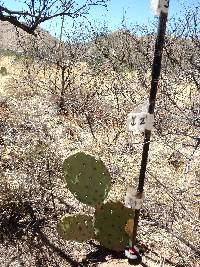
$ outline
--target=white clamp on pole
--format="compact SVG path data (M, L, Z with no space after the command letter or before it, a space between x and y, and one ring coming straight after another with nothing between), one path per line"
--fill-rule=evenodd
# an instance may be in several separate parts
M143 191L141 194L141 192L137 192L133 187L129 186L126 193L125 200L125 207L126 207L134 209L141 209L142 206L144 201L144 195Z
M153 12L156 16L159 16L161 12L162 10L162 12L167 14L168 13L169 5L169 0L151 0L151 8Z

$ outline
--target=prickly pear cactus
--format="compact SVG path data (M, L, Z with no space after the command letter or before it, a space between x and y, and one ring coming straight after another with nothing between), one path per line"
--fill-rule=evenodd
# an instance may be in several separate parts
M134 219L132 218L128 220L126 226L125 227L125 231L129 236L131 238L133 234Z
M94 238L94 234L93 219L91 216L83 215L67 215L63 217L62 217L60 221L57 226L57 230L59 234L63 239L70 240L74 240L80 242L81 242Z
M110 190L111 178L109 173L103 162L90 155L80 152L68 157L63 164L63 173L69 189L79 201L89 205L94 206L103 202L106 197L109 190Z
M128 220L134 217L134 212L132 209L124 207L123 203L117 202L109 202L97 208L95 214L95 219L94 223L95 233L96 238L101 244L102 245L109 249L117 251L123 251L127 245L129 240L129 237L125 230L125 226L127 225Z

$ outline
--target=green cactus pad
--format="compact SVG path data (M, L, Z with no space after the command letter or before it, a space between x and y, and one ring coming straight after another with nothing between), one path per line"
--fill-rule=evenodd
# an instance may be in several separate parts
M89 205L94 206L103 202L107 195L110 189L111 179L110 175L107 169L102 161L90 155L88 155L82 152L80 152L68 157L63 164L63 173L69 189L79 201Z
M91 216L83 215L67 215L63 217L62 217L57 226L57 230L59 234L63 239L70 240L74 240L80 242L81 242L94 238L94 234L93 219Z
M129 237L127 233L125 231L125 227L129 219L133 218L134 216L134 210L125 207L122 203L118 202L114 203L115 202L109 202L96 209L95 216L94 229L95 227L95 234L96 238L100 243L102 245L109 249L116 251L123 251L127 245L128 243Z

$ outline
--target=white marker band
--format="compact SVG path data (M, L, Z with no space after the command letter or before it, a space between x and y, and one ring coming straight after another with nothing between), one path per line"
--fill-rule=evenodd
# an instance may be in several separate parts
M154 122L154 114L147 113L147 117L145 127L146 130L150 130L150 132L153 128Z
M143 205L144 197L144 193L139 193L132 187L128 187L125 198L125 206L129 208L136 209L141 209L142 205Z
M156 16L159 16L161 12L168 14L166 13L168 13L169 5L169 0L151 0L151 8Z
M150 130L150 132L153 128L154 122L154 114L150 114L145 112L136 113L132 112L128 114L128 120L127 118L128 127L128 131L130 131L136 134L144 133L145 130Z

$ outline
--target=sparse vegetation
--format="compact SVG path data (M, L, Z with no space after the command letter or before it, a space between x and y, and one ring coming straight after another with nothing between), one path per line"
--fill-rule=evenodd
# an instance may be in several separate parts
M7 71L6 67L1 67L0 72L1 75L3 76L7 75Z
M92 239L83 243L61 240L57 234L56 225L63 215L74 216L79 212L89 216L94 215L94 208L79 202L68 189L63 181L62 166L66 157L79 151L96 155L102 159L111 174L111 189L105 201L123 202L128 184L136 185L139 172L143 139L140 135L134 136L126 131L126 119L128 113L143 104L149 90L154 37L154 28L137 26L127 30L123 29L113 33L106 31L102 34L91 32L86 36L77 25L71 38L64 30L61 39L48 42L41 49L36 43L31 47L25 47L20 61L16 61L17 53L7 50L1 50L1 74L7 72L6 79L2 78L0 84L0 153L1 184L0 207L0 266L93 266L105 260L108 255L114 259L124 257L102 246ZM182 20L171 21L165 45L162 76L159 85L154 127L145 187L146 197L142 210L138 236L147 266L177 266L198 267L200 252L199 236L200 232L200 210L199 205L200 169L199 158L200 154L199 119L200 114L199 99L200 72L199 67L199 8L189 11Z

